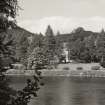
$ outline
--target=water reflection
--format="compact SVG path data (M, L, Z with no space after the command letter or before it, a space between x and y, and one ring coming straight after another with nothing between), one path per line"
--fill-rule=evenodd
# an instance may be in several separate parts
M39 97L35 99L33 99L30 103L30 105L104 105L105 103L105 79L87 79L80 79L74 80L70 78L64 77L45 77L44 80L45 86L41 88L40 92L38 93ZM15 86L19 87L23 87L21 82L20 85L18 81L18 85L15 79L15 82L13 84L15 83L16 84L12 86L15 88L16 88ZM24 85L24 82L23 83Z
M45 98L44 99L42 98L44 103L46 103L43 105L104 105L105 103L105 83L103 80L101 84L101 80L97 81L98 80L94 81L90 80L89 81L85 80L87 81L82 80L78 81L73 81L69 78L57 78L55 79L50 79L46 82L47 88L45 88L44 95ZM48 91L45 90L48 89Z

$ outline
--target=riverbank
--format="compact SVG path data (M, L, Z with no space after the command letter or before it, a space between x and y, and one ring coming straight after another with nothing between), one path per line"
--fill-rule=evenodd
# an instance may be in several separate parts
M58 68L49 70L43 69L44 70L39 70L41 71L41 75L44 76L60 76L75 77L105 77L105 69L100 66L100 65L96 63L86 64L82 64L78 63L80 64L63 64L58 66ZM15 75L20 76L18 75L25 76L30 76L35 75L35 71L33 70L17 70L11 69L9 70L5 73L6 75L17 76Z
M41 73L42 76L60 76L75 77L105 77L105 70L90 70L86 71L82 70L42 70ZM14 71L6 73L6 75L16 76L17 75L18 76L20 75L23 76L21 75L26 76L31 76L35 74L35 71L31 70L23 71L18 70L14 70Z
M99 70L95 71L89 70L90 71L78 70L73 70L69 71L65 70L61 71L51 71L53 70L49 71L45 70L46 71L42 71L42 76L61 76L74 77L105 77L105 70Z

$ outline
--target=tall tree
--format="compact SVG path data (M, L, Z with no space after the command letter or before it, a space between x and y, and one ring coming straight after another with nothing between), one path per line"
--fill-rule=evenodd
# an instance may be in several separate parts
M16 56L16 59L20 62L26 67L27 67L27 62L28 54L29 42L27 37L23 32L23 35L21 36L17 42L15 51L16 53L15 58Z
M90 62L97 62L98 60L97 55L96 51L97 53L96 48L96 46L95 41L96 43L96 38L94 34L90 35L89 37L85 38L84 42L85 40L85 46L88 52L89 58L90 58Z
M6 42L4 41L6 36L1 34L0 35L0 105L8 105L6 104L10 101L12 93L11 93L12 91L10 87L9 86L7 79L3 73L6 69L4 63L4 59L6 56L10 57L10 49L9 49L11 45L12 41L11 40ZM15 19L16 13L16 12L18 8L17 0L0 0L0 33L3 32L4 32L10 27L11 27L14 22L15 21L10 21L14 19Z
M45 35L46 35L45 38L45 49L49 59L49 61L53 60L55 55L56 43L55 37L52 29L50 25L48 25Z
M35 34L32 36L32 40L29 47L29 52L33 53L31 52L33 51L35 47L43 47L44 45L44 37L41 33L39 34Z
M98 58L100 58L100 62L103 63L104 61L104 68L105 66L105 33L103 29L102 30L100 34L99 34L96 41L97 53Z
M3 59L7 56L10 57L10 49L9 49L11 46L12 40L8 41L5 42L4 39L5 41L5 36L1 34L0 35L0 105L28 105L29 102L32 97L30 96L35 96L36 98L37 94L36 92L40 89L39 84L40 76L40 72L36 71L35 70L36 75L34 76L34 80L32 80L28 79L27 82L27 86L15 94L14 93L13 91L9 86L6 76L4 75L4 71L8 70L5 68L4 61ZM0 33L2 32L6 32L7 29L11 27L12 29L12 24L15 24L13 23L15 22L10 20L15 20L16 14L18 7L18 1L16 0L0 0Z
M59 39L61 38L59 38L61 34L60 33L58 30L56 37L55 35L56 44L56 48L55 51L59 61L60 62L61 57L62 59L63 49L63 42Z

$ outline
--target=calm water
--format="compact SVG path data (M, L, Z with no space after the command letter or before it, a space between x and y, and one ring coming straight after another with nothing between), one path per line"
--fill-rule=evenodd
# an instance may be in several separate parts
M40 90L38 93L39 97L35 99L32 100L29 105L105 105L105 79L96 79L76 78L58 77L47 77L43 79L43 81L45 84ZM20 77L18 78L11 78L12 80L11 86L15 88L16 89L21 89L25 84L26 77Z

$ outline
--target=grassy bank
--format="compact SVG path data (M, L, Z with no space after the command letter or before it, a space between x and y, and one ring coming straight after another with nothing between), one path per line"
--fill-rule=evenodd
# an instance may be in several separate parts
M78 64L62 64L58 65L58 68L57 69L45 70L41 70L42 74L42 76L61 76L76 77L105 77L105 69L101 67L98 63L84 64L80 64L80 63ZM30 75L28 76L33 75L35 74L35 71L33 70L10 70L6 72L6 75Z
M105 70L90 70L86 71L82 70L42 70L41 73L42 71L42 76L61 76L76 77L77 75L77 77L81 76L79 77L105 77ZM25 76L30 75L28 76L36 74L35 73L35 72L31 70L26 70L28 71L22 71L24 72L20 71L22 72L17 71L19 72L16 71L7 73L6 75L25 75L23 76L27 75Z
M75 77L105 77L105 70L100 70L94 71L90 70L92 71L88 70L90 71L78 70L80 71L76 70L74 70L68 71L65 70L61 71L42 71L42 76L62 76Z

